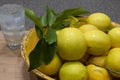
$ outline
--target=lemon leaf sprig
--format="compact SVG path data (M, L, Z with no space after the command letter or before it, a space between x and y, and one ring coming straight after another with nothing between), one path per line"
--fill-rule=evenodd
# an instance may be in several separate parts
M57 17L55 23L53 23L52 27L55 29L61 29L65 27L63 26L69 23L65 21L67 19L72 16L77 17L75 16L80 16L81 15L91 13L89 11L82 9L84 8L79 7L79 8L68 9L63 11L63 12L57 14Z
M37 34L39 38L39 40L35 48L31 52L29 56L30 65L29 70L30 71L38 67L43 63L48 64L52 59L56 51L56 42L55 44L56 40L57 35L56 37L56 31L52 28L51 27L51 26L54 21L56 17L54 12L53 11L53 10L48 7L47 7L46 11L47 13L45 17L43 16L37 17L35 13L31 10L27 8L25 8L25 12L28 17L33 21L35 25L35 29Z
M64 12L59 13L55 13L53 9L52 9L47 6L46 11L46 16L43 16L37 17L35 13L31 10L27 8L25 8L25 13L27 17L33 21L35 25L35 29L38 36L39 40L37 44L33 50L33 52L32 50L29 56L30 66L28 71L30 71L34 69L39 67L40 65L44 63L45 64L49 64L52 59L53 59L54 55L55 54L57 50L56 51L57 47L56 41L57 39L56 30L61 29L65 27L69 27L69 22L65 20L67 19L71 16L77 16L85 14L87 14L90 12L81 8L75 8L62 11Z
M28 18L29 16L29 20L30 18L35 24L36 25L41 29L42 29L42 24L41 26L40 20L33 11L28 8L24 8L25 12L25 14Z

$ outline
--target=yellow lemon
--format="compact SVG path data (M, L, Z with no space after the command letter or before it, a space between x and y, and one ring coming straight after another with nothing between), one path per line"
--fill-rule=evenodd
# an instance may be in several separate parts
M88 79L86 80L111 80L111 78L109 74L105 68L99 67L92 64L89 64L87 67L88 75Z
M101 66L104 66L105 64L105 62L106 56L102 55L104 56L91 56L86 63L87 64L93 64Z
M83 34L78 28L68 27L69 28L65 28L61 30L57 33L57 49L59 54L63 59L68 60L79 60L85 53L87 49L87 45L84 37Z
M119 65L120 61L120 48L119 47L117 48L112 48L109 52L106 58L105 64L106 66L107 67L112 70L112 72L110 71L114 76L119 77L120 77L120 64ZM119 73L115 73L115 72L119 72ZM114 71L114 72L113 73L113 71Z
M99 56L97 55L102 55L107 52L108 52L109 48L110 50L111 45L111 41L107 34L102 31L98 30L91 30L93 31L88 31L84 33L85 38L87 42L88 48L87 53L90 53L88 54Z
M68 62L64 63L60 69L59 74L59 76L60 80L87 80L87 72L86 65L85 67L82 63L78 62Z
M112 47L120 47L120 27L116 27L112 29L108 32L108 36L110 37L111 41Z
M39 65L41 66L37 68L38 70L47 75L52 75L56 74L61 66L62 63L60 59L57 55L55 55L51 62L48 64L47 65L45 64Z
M100 29L101 30L105 31L106 27L110 26L111 24L111 20L109 16L104 13L96 12L97 13L92 13L92 14L88 16L87 21L87 23L94 25Z
M79 27L79 29L83 32L85 32L98 29L97 27L91 24L85 24Z

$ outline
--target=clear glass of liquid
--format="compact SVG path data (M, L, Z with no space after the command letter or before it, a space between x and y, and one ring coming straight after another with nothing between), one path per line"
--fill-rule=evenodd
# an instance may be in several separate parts
M0 23L2 31L4 35L4 36L9 48L16 49L14 48L19 48L24 34L25 32L25 14L24 9L21 5L15 4L6 4L0 7Z

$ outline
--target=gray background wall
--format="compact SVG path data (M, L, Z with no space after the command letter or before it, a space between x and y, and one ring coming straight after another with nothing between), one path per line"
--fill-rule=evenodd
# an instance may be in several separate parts
M59 12L65 9L71 8L80 7L80 6L87 10L91 11L92 12L103 12L107 14L111 17L112 21L114 21L118 23L120 23L120 0L0 0L0 6L4 4L10 3L14 3L22 5L25 7L27 7L33 10L38 14L36 15L41 15L45 14L45 10L47 5L51 7L56 11ZM33 23L30 20L26 19L26 29L29 29L33 27Z

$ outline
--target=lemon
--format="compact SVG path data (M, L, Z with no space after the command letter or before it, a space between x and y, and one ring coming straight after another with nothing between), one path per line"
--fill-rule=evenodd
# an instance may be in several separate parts
M88 64L90 65L87 65L88 77L88 79L86 80L111 80L111 78L109 74L105 68L99 67L92 64Z
M85 32L98 29L97 27L91 24L85 24L79 27L79 29L83 32Z
M116 27L112 29L108 32L108 36L110 37L111 41L112 47L120 47L120 27Z
M85 38L87 42L88 48L87 53L92 54L90 55L95 55L96 56L106 54L104 53L108 52L109 48L110 50L111 45L111 41L107 34L102 31L98 30L91 30L93 31L88 31L84 33Z
M50 63L46 65L46 64L39 65L41 66L37 68L38 70L47 75L52 75L56 74L61 66L62 63L60 59L57 55L58 54L56 54Z
M86 65L85 67L82 63L78 62L68 62L64 63L60 69L59 74L59 76L60 80L87 80L87 72Z
M106 27L110 26L111 24L111 20L109 16L104 13L96 12L97 13L92 13L92 14L88 16L87 21L87 23L94 25L100 29L101 30L105 31Z
M65 28L61 30L57 33L57 49L59 54L63 59L68 60L79 60L85 53L87 49L87 45L84 37L83 34L78 28L68 27L69 28Z
M114 48L110 50L106 58L106 59L105 63L106 67L110 68L110 69L115 71L116 72L120 72L120 63L119 65L120 61L120 48ZM115 76L120 77L120 74L115 74L117 75L113 74ZM112 73L112 72L111 71L111 73Z
M105 61L106 57L105 55L101 56L91 56L86 63L87 64L93 64L101 66L104 66L105 65Z

